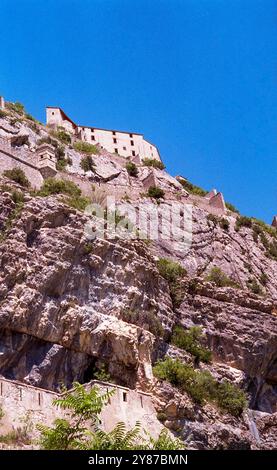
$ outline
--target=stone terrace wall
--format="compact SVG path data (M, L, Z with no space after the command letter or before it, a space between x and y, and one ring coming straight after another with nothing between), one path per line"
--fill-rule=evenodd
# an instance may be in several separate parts
M25 173L32 186L36 189L38 189L42 186L43 182L43 178L40 172L36 167L35 162L35 157L30 153L26 151L22 150L15 150L10 147L5 141L5 140L0 138L0 175L6 170L10 170L17 167L22 169Z
M60 397L63 395L19 382L0 378L0 406L4 412L4 416L1 421L0 426L0 434L4 434L22 426L27 416L33 424L33 435L37 436L36 424L40 423L51 425L56 418L64 416L64 412L56 408L52 403L54 398ZM147 429L155 438L163 427L156 417L156 413L152 402L151 395L146 393L99 381L91 381L86 387L98 386L102 392L114 389L115 391L103 411L101 415L102 426L104 430L109 431L120 421L124 422L129 429L132 428L138 420L144 429Z

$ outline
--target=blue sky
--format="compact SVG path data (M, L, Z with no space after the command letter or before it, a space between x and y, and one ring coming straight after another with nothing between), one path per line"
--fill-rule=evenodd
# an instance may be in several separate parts
M0 0L1 27L0 32L0 92L9 100L22 101L29 112L39 119L45 122L45 105L61 106L76 122L93 126L142 132L150 140L157 144L169 172L174 175L181 174L206 189L215 187L224 193L225 199L233 203L245 214L252 215L270 222L277 208L277 0L34 0Z

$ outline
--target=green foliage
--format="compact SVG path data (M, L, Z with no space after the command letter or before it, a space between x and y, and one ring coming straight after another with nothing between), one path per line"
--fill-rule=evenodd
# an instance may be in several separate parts
M261 284L264 286L266 286L268 282L268 277L264 272L260 275L260 279L259 279Z
M4 119L7 115L7 112L1 109L0 110L0 118Z
M221 218L219 224L220 222L220 226L223 230L228 231L230 226L230 224L229 220L225 218Z
M201 327L195 326L191 327L186 331L180 326L175 326L172 333L171 343L180 348L192 354L197 359L204 362L208 363L211 361L212 355L211 351L201 345L201 341L205 340L205 336L202 331Z
M180 450L184 449L184 443L178 439L171 438L171 437L166 429L163 429L160 433L157 440L150 437L150 444L148 447L149 450Z
M238 213L239 215L239 210L232 204L227 202L225 202L225 205L227 209L235 213Z
M230 383L225 381L221 383L217 382L212 376L209 371L196 371L191 366L184 364L179 360L174 360L171 358L167 358L163 361L159 361L153 368L154 375L159 379L169 381L172 385L177 386L180 390L189 394L194 401L200 404L204 404L206 401L215 403L223 410L228 412L236 416L239 416L247 405L247 398L244 392L236 386Z
M73 208L80 211L85 211L86 207L91 204L91 200L89 198L82 196L76 196L72 197L68 197L63 200L64 203Z
M16 190L13 190L13 188L8 188L6 185L4 191L10 190L12 199L15 202L15 206L9 214L5 221L5 222L0 232L0 243L4 241L7 237L9 232L11 229L13 225L14 221L18 219L21 213L24 206L24 194ZM1 187L2 191L3 187Z
M245 393L240 389L233 384L225 380L217 386L216 395L216 399L218 406L224 410L226 410L230 413L235 416L239 416L243 410L247 407L248 402Z
M165 278L168 282L173 306L175 308L179 307L182 301L184 293L181 285L180 284L181 278L186 274L186 270L178 263L165 258L160 258L157 263L157 265L160 275Z
M71 144L71 137L69 133L65 131L65 129L61 127L60 127L55 131L51 131L51 135L59 140L64 144Z
M4 176L17 183L24 187L28 188L30 185L30 183L26 176L24 172L21 168L14 168L10 170L5 170L3 173Z
M200 196L202 196L202 197L208 194L208 191L205 190L197 186L196 186L187 180L185 179L181 179L180 182L185 190L192 194Z
M112 380L111 376L107 370L107 366L104 364L102 364L94 373L94 378L100 381L109 382L110 382L111 384Z
M247 281L248 288L255 294L260 296L264 295L264 292L262 288L258 282L255 278L252 278Z
M91 156L89 155L87 155L81 159L81 161L80 165L82 169L86 172L90 171L94 172L95 170L95 164Z
M165 193L164 192L161 188L154 186L150 186L148 190L147 195L152 198L159 200L160 198L164 198Z
M238 288L240 287L236 282L231 279L218 267L213 267L210 272L208 276L206 276L205 280L209 282L213 282L219 287L228 287Z
M96 146L87 142L79 141L78 141L73 144L74 149L77 151L90 155L95 154L93 155L98 155L100 152L99 148Z
M168 259L164 258L160 258L157 263L157 265L160 275L165 278L168 282L175 282L180 278L186 274L186 270L178 263Z
M165 169L165 165L160 161L156 159L145 158L144 160L143 158L142 164L145 166L152 167L157 169L161 169L161 170Z
M79 187L74 183L70 181L64 180L60 180L52 178L47 178L44 182L42 188L37 193L37 195L45 197L50 195L57 194L65 194L73 197L77 197L81 195L81 191Z
M129 175L133 177L137 177L138 175L138 169L134 162L128 162L126 165L126 169Z
M121 319L126 322L140 326L149 331L157 337L162 337L164 333L163 327L155 312L151 310L147 311L142 311L127 309L121 310Z
M207 216L207 220L210 226L210 223L209 222L213 223L216 226L219 222L219 218L213 214L209 213Z
M15 112L20 115L24 115L24 105L18 102L13 103L11 102L6 102L5 107L11 111Z
M165 413L161 411L157 412L157 418L160 422L164 423L167 419L167 417L166 413Z
M40 443L41 448L45 450L125 450L148 449L171 450L181 448L181 443L179 440L171 439L167 432L163 431L157 440L151 438L148 442L140 436L141 427L138 421L133 429L127 430L124 423L119 422L112 431L106 432L99 428L100 421L99 416L104 407L115 390L100 394L97 387L92 388L87 391L83 385L75 382L73 392L66 393L62 398L54 400L54 404L67 412L68 420L64 419L56 419L52 428L41 424L37 427L41 432Z
M4 416L4 413L2 408L0 405L0 422Z
M244 216L240 216L236 218L235 230L238 231L239 231L241 227L245 227L250 228L252 227L252 219L248 217Z

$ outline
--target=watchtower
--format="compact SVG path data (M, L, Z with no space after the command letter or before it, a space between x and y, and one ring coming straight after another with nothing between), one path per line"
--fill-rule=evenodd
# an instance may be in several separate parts
M45 143L39 146L36 151L37 155L37 165L44 179L45 178L52 177L56 175L57 171L56 166L56 161L55 150L53 146Z

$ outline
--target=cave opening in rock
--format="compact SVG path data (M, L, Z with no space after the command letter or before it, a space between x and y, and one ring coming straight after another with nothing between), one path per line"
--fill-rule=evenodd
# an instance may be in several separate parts
M96 364L97 358L91 358L88 363L87 367L84 369L82 381L80 382L84 383L87 383L95 379L95 373L97 370Z

